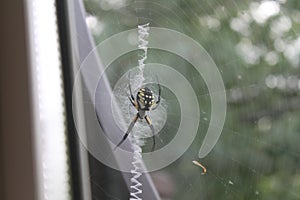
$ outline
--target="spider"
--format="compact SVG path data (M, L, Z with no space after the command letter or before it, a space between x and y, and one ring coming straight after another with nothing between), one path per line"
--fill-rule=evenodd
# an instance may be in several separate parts
M156 76L158 88L159 89L157 101L154 100L155 98L152 91L147 87L143 87L138 90L137 94L135 99L132 93L130 82L130 73L129 76L129 88L130 96L128 96L129 99L131 103L135 108L137 110L137 114L134 117L127 130L122 139L116 146L114 150L122 144L126 139L133 128L138 118L139 119L145 119L150 128L152 132L152 137L153 141L152 150L150 151L153 151L155 147L155 132L150 117L146 113L157 108L160 102L161 91L161 87L158 80L157 76Z

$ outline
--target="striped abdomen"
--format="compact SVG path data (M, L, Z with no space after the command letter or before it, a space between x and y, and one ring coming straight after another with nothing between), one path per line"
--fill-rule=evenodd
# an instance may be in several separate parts
M138 93L137 94L137 99L136 97L139 106L141 110L145 110L149 111L151 109L151 105L152 107L154 103L154 97L153 92L148 88L147 87L139 89Z

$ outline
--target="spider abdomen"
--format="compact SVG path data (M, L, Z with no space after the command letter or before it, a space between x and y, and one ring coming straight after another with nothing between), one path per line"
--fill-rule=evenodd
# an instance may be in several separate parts
M154 103L154 97L153 93L149 88L145 87L140 89L139 90L137 94L137 96L136 98L139 106L141 110L145 110L149 111L153 105Z

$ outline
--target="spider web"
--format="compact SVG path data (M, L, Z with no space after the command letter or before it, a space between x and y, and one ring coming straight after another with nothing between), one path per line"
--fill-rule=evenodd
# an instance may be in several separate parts
M206 166L208 172L201 176L201 169L191 163L197 159L198 151L209 123L210 115L210 97L202 77L185 61L170 53L156 50L149 50L148 62L164 63L179 71L188 79L197 93L201 111L201 119L198 134L192 145L181 158L166 168L152 174L154 182L159 190L162 197L178 199L300 199L300 176L298 167L300 162L299 136L300 129L298 122L300 117L298 104L299 100L299 58L300 51L297 46L300 40L297 33L299 29L300 14L295 8L300 5L284 1L264 1L260 2L238 1L233 0L224 2L212 1L129 1L121 0L111 1L86 1L86 8L91 15L87 17L87 21L97 41L101 41L118 32L137 27L137 25L150 22L151 26L164 27L183 32L199 42L209 53L216 63L221 72L227 91L228 102L227 119L221 137L211 153L200 162ZM169 118L168 112L177 115L176 109L177 103L173 108L171 104L176 100L176 96L169 96L163 100L161 108L150 114L156 130L161 131L159 135L161 146L167 143L166 135L172 136L171 128L177 129L178 125L174 119ZM136 111L132 107L127 97L128 93L128 75L114 70L115 75L119 81L114 85L114 95L124 115L125 123L120 123L121 130L126 130ZM134 69L136 58L128 56L126 70L132 70L130 81L135 95L142 82L147 83L155 90L155 79L151 74L146 76L146 81L139 77ZM146 138L152 135L146 123L137 123L132 133L142 138ZM122 59L116 61L116 65L124 66ZM90 8L96 2L99 7Z

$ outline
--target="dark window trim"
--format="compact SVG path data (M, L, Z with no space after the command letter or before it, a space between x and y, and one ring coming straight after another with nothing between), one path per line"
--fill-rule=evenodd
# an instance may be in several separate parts
M70 48L71 46L69 38L70 38L69 24L67 4L67 1L56 0L57 17L59 38L61 55L62 68L64 84L65 102L67 129L68 142L69 158L71 174L70 178L72 191L71 190L72 200L79 200L83 199L82 190L81 186L82 182L80 174L81 169L79 159L79 147L78 149L79 141L76 132L72 111L72 98L68 98L72 96L73 86L72 84L74 79L72 75L73 74L72 67L72 63L71 59L72 53Z

